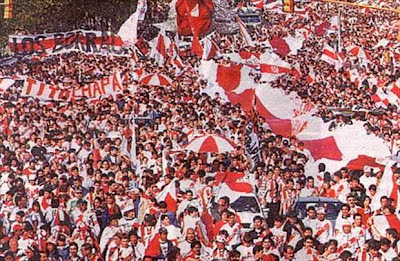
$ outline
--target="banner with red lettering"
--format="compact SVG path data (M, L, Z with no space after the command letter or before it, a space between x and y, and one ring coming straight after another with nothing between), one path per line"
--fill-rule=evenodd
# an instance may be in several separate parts
M107 32L84 30L75 30L73 31L44 34L34 35L13 35L9 36L9 45L11 52L15 55L23 55L21 56L30 55L49 55L75 51L94 54L110 54L108 53L119 55L123 54L123 42L119 36L111 32Z
M51 100L68 101L82 99L95 99L121 92L123 88L120 73L116 73L105 77L92 83L82 86L73 88L69 88L64 86L57 86L44 83L28 77L25 81L22 89L21 96L37 98L41 100Z

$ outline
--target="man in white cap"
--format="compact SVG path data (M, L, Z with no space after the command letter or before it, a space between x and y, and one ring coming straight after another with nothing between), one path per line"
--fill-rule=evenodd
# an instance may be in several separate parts
M325 210L322 206L317 209L317 218L315 235L314 235L317 240L322 244L327 243L333 234L333 229L332 225L330 221L325 219Z
M377 178L372 176L371 177L372 168L369 166L364 166L363 170L363 174L360 178L360 182L364 187L365 188L369 188L371 184L372 185L376 185L377 183Z
M220 235L219 234L216 238L216 246L213 252L213 260L219 261L220 260L227 260L229 253L227 249L226 248L226 239L224 236Z
M124 227L124 231L127 232L131 231L134 227L135 228L139 227L139 223L135 215L135 209L133 205L128 205L124 210L123 218L121 220L119 225L122 227Z
M352 232L352 224L350 221L346 221L342 223L342 228L335 238L338 242L338 248L337 252L340 253L344 251L348 251L352 253L353 254L355 254L358 248L360 247L358 243L358 239L356 235Z

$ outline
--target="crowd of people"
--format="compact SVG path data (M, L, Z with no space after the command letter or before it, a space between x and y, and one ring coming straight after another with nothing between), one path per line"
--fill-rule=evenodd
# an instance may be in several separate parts
M400 260L400 222L381 232L374 223L376 217L385 216L395 219L398 211L396 194L379 197L380 207L376 210L370 206L378 187L388 185L381 182L384 170L367 166L361 171L352 171L344 167L330 174L322 163L318 167L318 173L307 173L306 166L312 156L304 151L304 144L295 137L283 137L272 132L262 116L250 117L240 106L203 93L208 83L197 70L202 59L192 55L181 57L185 68L179 70L170 63L160 67L153 59L142 57L133 63L131 57L101 56L72 52L45 57L21 60L11 65L0 66L0 77L27 76L52 85L79 86L121 71L124 80L122 93L96 100L42 101L21 95L22 81L17 81L13 86L1 93L0 119L2 123L0 142L0 260L187 260L360 260ZM380 137L398 160L399 144L398 104L380 105L371 98L379 90L388 91L400 76L398 53L394 45L375 47L382 39L396 42L396 14L373 10L363 11L342 5L342 35L339 43L337 29L322 35L313 34L316 25L328 21L339 12L334 4L311 3L298 7L307 8L307 14L288 14L265 8L262 13L264 23L249 31L255 42L262 42L274 36L295 35L295 29L304 28L310 33L298 54L283 58L292 65L299 65L302 76L286 75L271 83L273 87L296 93L304 102L316 108L315 114L336 128L354 121L363 121L367 132ZM220 196L215 173L245 173L244 182L250 182L265 214L255 215L249 227L244 227L229 195ZM193 138L205 134L214 134L226 137L236 143L236 149L228 153L197 153L183 149ZM244 50L260 54L266 49L262 45L246 46L240 34L224 36L216 34L214 38L222 54ZM246 127L252 122L260 144L260 163L253 170L245 150ZM341 70L318 59L325 42L345 52ZM292 209L296 199L304 197L325 197L340 201L339 209L332 209L332 205L308 205L306 210ZM146 85L139 81L140 76L152 73L168 75L173 83L166 87ZM150 25L167 19L168 2L157 2L153 9L144 24ZM370 54L368 62L346 53L346 47L359 44ZM159 197L173 183L176 188L177 209L171 210L171 201ZM393 186L400 184L400 171L393 165ZM334 115L335 111L340 109L354 112L350 116ZM355 68L358 72L357 84L348 74ZM393 8L399 7L394 1L383 1ZM135 146L135 152L126 153L126 147ZM309 82L306 76L311 73L315 81ZM163 9L162 16L154 14ZM146 26L138 30L150 30Z

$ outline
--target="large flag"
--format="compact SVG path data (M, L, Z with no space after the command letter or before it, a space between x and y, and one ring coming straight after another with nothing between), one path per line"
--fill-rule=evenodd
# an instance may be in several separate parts
M290 64L281 59L279 56L274 53L270 52L266 52L260 56L260 67L262 75L261 81L267 81L267 82L276 80L279 76L281 76L285 74L289 74L292 72L292 68Z
M211 25L211 22L213 10L213 5L212 0L178 0L176 4L176 10L177 14L176 19L177 19L178 31L179 35L187 36L192 35L197 35L200 37L206 34L209 29Z
M176 188L175 179L174 179L167 185L164 188L157 196L156 198L157 202L164 201L167 203L167 209L172 212L175 213L177 209L177 199Z
M123 41L125 45L132 46L136 43L137 36L138 22L144 20L145 15L147 10L147 0L139 0L137 4L137 10L123 23L118 32L118 34L121 38Z

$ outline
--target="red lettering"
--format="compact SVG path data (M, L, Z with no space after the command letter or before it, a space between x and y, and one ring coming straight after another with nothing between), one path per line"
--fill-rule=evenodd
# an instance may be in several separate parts
M43 94L45 86L45 83L40 83L39 92L38 90L37 96L41 96Z
M68 100L68 99L70 95L70 91L68 90L63 90L61 89L59 94L58 97L59 99L64 100Z
M56 86L50 86L49 89L50 87L51 91L49 95L49 99L54 99L56 92L57 91L60 89Z
M113 91L115 92L117 89L122 90L122 87L120 81L120 77L117 77L117 74L115 74L111 77L113 77Z
M93 88L93 96L95 97L100 96L102 95L99 83L98 82L97 80L95 83L94 81Z
M26 91L26 95L30 95L30 94L32 90L32 87L35 83L36 85L36 80L29 78L27 78L27 81L28 85Z
M92 97L92 93L91 91L90 84L86 84L88 85L85 85L81 87L82 97L86 96L86 94L87 92L88 96L87 94L88 97Z
M105 93L106 95L106 87L110 82L109 83L109 78L107 77L105 77L101 79L101 88L103 96Z

